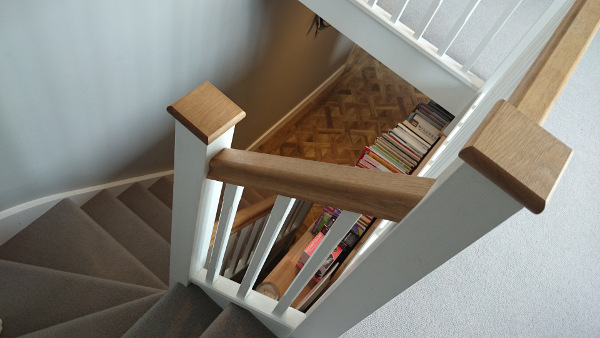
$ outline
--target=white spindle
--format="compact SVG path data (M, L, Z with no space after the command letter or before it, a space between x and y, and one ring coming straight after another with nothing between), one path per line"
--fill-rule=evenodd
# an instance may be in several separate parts
M554 31L571 5L571 1L555 0L521 40L508 56L489 78L479 92L485 95L470 117L434 163L425 177L437 177L455 159L460 150L498 100L508 98ZM446 128L449 130L453 129L455 121Z
M227 184L225 190L221 211L211 257L209 263L207 277L207 281L210 283L214 283L216 277L221 268L223 262L223 258L226 250L235 216L241 196L243 191L243 187L231 184Z
M392 12L390 21L394 24L398 21L405 9L407 5L409 0L401 0L396 3L396 7L393 12Z
M245 246L247 245L247 240L249 233L250 228L249 230L247 227L240 231L240 235L231 260L229 264L229 277L235 275L239 260L240 254Z
M268 216L266 216L254 222L248 243L248 244L244 250L244 251L241 258L242 265L246 265L251 251L254 249L257 235L263 227L267 220Z
M326 259L332 252L359 219L362 214L348 211L343 211L335 222L311 257L308 260L303 268L302 268L273 311L274 316L281 316L288 308L307 284L320 266L322 266Z
M278 236L277 241L278 241L284 237L288 232L289 231L294 219L297 217L299 210L299 200L296 200L289 214L284 223L284 225Z
M523 0L514 0L509 3L504 11L495 23L494 25L479 44L474 51L469 57L467 61L463 65L461 69L462 72L468 72L476 61L477 61L483 51L492 40L497 33L501 29L512 14L522 1Z
M239 238L240 233L238 232L236 233L231 234L227 247L223 261L223 264L221 268L220 274L227 277L226 275L226 271L228 267Z
M461 16L457 21L438 49L437 55L443 56L449 48L464 26L465 24L479 4L481 0L472 0L467 6L465 10Z
M368 0L367 4L369 7L373 7L375 4L377 0Z
M184 126L180 123L176 122L174 166L174 191L171 242L178 244L171 247L170 268L170 283L171 287L177 283L188 284L190 272L201 268L205 265L220 194L223 183L206 179L209 169L208 164L211 158L223 149L230 146L234 131L233 127L207 146Z
M248 269L240 286L237 296L239 298L245 298L251 290L257 278L276 239L285 219L294 203L295 199L283 196L278 196L268 220L259 240L256 250L251 259Z
M425 31L431 22L431 21L435 15L440 6L443 1L444 0L434 0L431 4L427 12L424 17L419 24L418 28L416 29L414 34L413 37L418 40L422 37Z

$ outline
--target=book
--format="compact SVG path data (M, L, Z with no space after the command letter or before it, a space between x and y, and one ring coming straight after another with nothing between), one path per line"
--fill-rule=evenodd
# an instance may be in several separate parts
M439 137L440 130L436 128L432 125L419 116L415 114L410 115L408 121L420 131L424 133L428 137L435 142Z
M392 145L389 144L389 142L382 138L376 138L374 145L382 148L391 156L397 161L401 163L408 168L412 168L418 162L413 160L401 151L396 148Z
M337 269L340 263L336 263L323 277L309 292L301 301L298 305L297 308L299 311L306 312L308 309L316 299L323 291L329 282L333 274Z
M390 131L394 136L401 139L404 143L406 145L417 152L420 157L421 157L426 153L430 146L429 144L422 140L408 128L401 124L396 127Z
M418 106L419 111L420 111L428 117L433 120L437 122L439 125L444 126L448 124L449 122L446 118L441 116L439 112L426 104L422 103Z
M445 122L438 120L433 118L425 112L424 113L424 109L420 109L418 108L415 110L415 114L419 116L437 129L441 130L445 127Z
M398 150L402 154L408 157L413 161L418 162L422 156L417 151L412 149L399 137L394 133L390 131L386 134L382 134L382 138Z
M369 148L373 149L372 150L385 160L400 170L401 172L406 173L410 172L412 168L401 161L395 156L391 153L386 150L378 144L375 144Z
M421 151L424 155L431 146L431 144L420 137L410 128L406 125L409 122L405 121L404 122L398 125L393 129L394 131L399 130L397 131L402 131L405 135L412 143L421 147L422 151Z
M431 99L427 105L431 108L434 109L449 122L453 120L454 119L454 115L453 115L439 104L432 100Z
M372 158L376 161L381 164L385 167L391 172L402 173L405 171L388 159L384 157L384 155L378 152L377 148L376 148L372 146L367 148L369 149L368 150L366 155Z
M431 147L431 146L436 139L433 138L426 134L414 125L408 121L404 121L402 124L409 129L419 137L423 140L428 143L428 144L427 148Z

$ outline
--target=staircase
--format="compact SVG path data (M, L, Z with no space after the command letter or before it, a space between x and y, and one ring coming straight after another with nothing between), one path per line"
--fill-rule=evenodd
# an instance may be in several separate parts
M3 322L2 338L24 335L28 337L168 337L172 336L191 337L267 337L273 335L248 312L231 303L223 310L197 286L185 287L179 283L168 291L173 177L162 177L147 189L136 182L118 196L106 190L100 192L80 207L68 199L64 199L0 247L0 318Z

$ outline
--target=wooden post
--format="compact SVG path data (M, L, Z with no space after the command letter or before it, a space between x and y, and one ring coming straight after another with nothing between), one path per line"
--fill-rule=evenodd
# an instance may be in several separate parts
M167 108L168 112L176 118L174 191L171 239L170 274L169 283L171 287L178 283L189 285L190 273L205 266L215 219L222 183L207 179L210 159L225 148L230 147L235 124L245 117L245 113L210 83L206 82Z

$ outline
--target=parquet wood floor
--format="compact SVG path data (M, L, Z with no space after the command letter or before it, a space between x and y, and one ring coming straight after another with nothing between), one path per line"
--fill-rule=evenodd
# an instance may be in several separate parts
M354 166L364 147L373 143L376 137L407 118L420 101L430 101L426 96L357 46L351 53L347 61L345 72L316 99L310 103L291 121L258 147L257 152L321 161Z
M347 60L345 72L317 98L311 102L294 118L258 147L258 152L354 166L365 146L372 144L375 138L406 119L420 101L428 102L429 98L356 45ZM321 205L315 205L311 210L298 234L298 239L319 215L322 209Z

